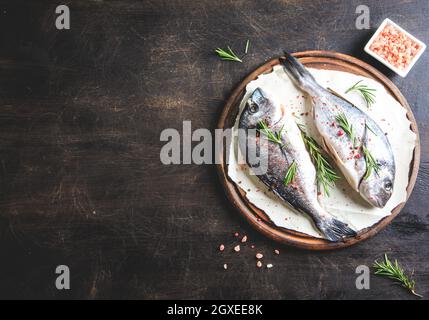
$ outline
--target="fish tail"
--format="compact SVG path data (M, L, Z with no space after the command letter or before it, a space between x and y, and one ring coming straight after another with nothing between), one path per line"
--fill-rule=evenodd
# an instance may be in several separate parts
M334 218L330 217L329 219L325 220L320 220L317 224L317 226L322 233L324 234L327 239L332 242L336 242L344 240L344 238L356 236L356 232L350 228L347 224L340 221Z
M302 89L310 93L320 87L316 82L314 78L306 68L294 57L287 52L283 51L285 56L280 58L280 61L284 68L286 72L297 85Z

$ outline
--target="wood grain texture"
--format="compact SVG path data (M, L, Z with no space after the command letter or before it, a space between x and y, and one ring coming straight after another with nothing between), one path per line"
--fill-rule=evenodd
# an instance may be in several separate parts
M226 151L226 145L218 155L217 168L221 182L229 199L239 212L256 230L280 243L308 250L329 250L345 248L358 243L371 237L384 228L399 214L405 203L398 204L392 211L391 215L381 220L372 226L360 231L355 237L337 242L331 242L309 236L303 233L278 227L270 220L266 213L255 206L246 198L246 191L241 188L229 178ZM410 128L417 136L415 147L410 165L409 178L407 188L407 200L414 187L419 169L421 149L417 124L409 104L396 86L387 78L374 68L360 60L344 54L330 51L317 50L294 53L292 55L299 59L305 66L325 70L333 70L351 73L373 79L383 84L386 89L407 111L407 118L411 121ZM276 65L280 64L279 59L273 59L252 72L241 82L228 99L222 112L218 124L218 129L226 130L234 126L239 111L239 107L248 84L263 74L270 73Z
M54 25L56 1L0 0L0 298L88 298L195 299L199 298L274 299L368 299L372 298L405 299L412 298L403 290L385 279L371 276L371 290L355 290L355 268L362 264L370 265L386 252L399 259L407 269L414 270L419 293L429 297L428 231L429 221L429 124L427 84L429 77L429 56L425 53L406 79L399 78L364 53L362 47L384 18L389 17L424 42L429 44L429 4L426 0L406 1L393 0L366 1L371 11L371 30L355 30L355 9L362 1L275 0L271 1L167 1L61 1L71 7L71 31L58 31ZM249 72L280 54L283 49L296 52L313 49L333 50L355 56L371 64L388 76L406 97L414 112L420 132L422 151L420 171L413 193L399 216L374 238L347 249L328 253L312 253L280 246L280 256L270 254L278 245L255 232L236 213L224 194L214 166L196 165L165 166L159 161L160 133L165 127L181 129L183 120L192 120L192 127L214 129L227 97ZM247 39L251 40L250 51L243 64L222 62L212 54L214 47L230 45L239 52ZM66 263L71 269L71 291L55 290L55 266ZM275 267L270 270L257 270L250 244L254 244ZM238 255L232 251L235 231L248 234L249 240ZM228 247L222 255L216 250L220 242ZM228 272L222 269L223 262L229 264Z

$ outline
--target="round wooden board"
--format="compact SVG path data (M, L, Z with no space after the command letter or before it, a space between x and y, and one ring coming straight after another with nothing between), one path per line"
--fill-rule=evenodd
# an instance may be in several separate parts
M217 156L217 167L220 178L229 199L238 210L252 226L265 235L279 242L301 248L312 250L329 250L347 247L369 238L385 227L399 214L405 203L400 204L393 210L391 215L383 219L371 227L362 231L355 237L342 242L333 243L325 240L312 237L305 234L275 226L269 219L265 213L250 203L245 196L245 192L239 188L228 177L225 156L225 145L222 145L222 151ZM396 86L386 77L374 68L358 59L347 55L328 51L306 51L292 54L297 58L307 67L343 71L371 78L383 84L391 95L396 98L407 111L407 116L411 122L411 130L417 134L416 146L410 168L409 183L407 189L407 200L416 182L420 159L420 143L417 125L409 104ZM277 58L261 66L250 74L234 91L227 101L222 113L217 128L222 129L232 128L238 113L238 108L247 84L262 74L271 72L273 67L280 63Z

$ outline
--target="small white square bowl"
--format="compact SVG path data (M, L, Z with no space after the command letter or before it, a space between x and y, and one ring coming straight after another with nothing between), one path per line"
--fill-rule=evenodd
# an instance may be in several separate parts
M426 44L419 40L395 23L389 19L385 19L379 27L366 45L364 49L366 53L367 53L388 67L400 76L405 78L414 65L426 49ZM388 23L392 25L421 46L416 56L412 59L410 65L405 69L399 69L377 54L370 49L370 47L373 42L378 36Z

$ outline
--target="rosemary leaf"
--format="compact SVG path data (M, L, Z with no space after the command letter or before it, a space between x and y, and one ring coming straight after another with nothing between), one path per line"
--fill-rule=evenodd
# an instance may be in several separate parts
M380 168L380 167L370 152L365 145L362 145L362 151L365 159L366 165L366 172L364 178L364 180L368 179L370 176L373 169L378 175Z
M365 121L365 127L370 131L376 136L377 136L377 135L373 129L369 126L368 125Z
M346 134L349 137L353 144L353 146L356 146L356 140L353 129L352 125L349 123L344 113L341 113L336 116L336 121L337 121L339 126Z
M228 45L227 50L226 50L219 48L215 49L215 51L219 57L223 60L239 62L241 63L242 61L233 51Z
M284 185L286 185L286 186L292 183L295 178L297 171L297 164L294 160L291 165L289 167L287 171L283 183L284 181Z
M281 146L282 148L284 145L281 136L284 126L282 126L280 130L276 133L271 130L267 125L264 120L260 120L258 123L259 127L259 131L264 134L267 138L268 140Z
M393 280L398 282L407 289L414 295L422 298L423 296L415 292L415 281L408 278L404 271L399 265L397 260L395 260L394 265L389 259L386 253L384 256L384 261L382 262L375 261L373 267L376 275L385 276Z
M316 168L316 178L319 192L322 188L325 195L329 196L329 188L335 187L335 183L339 178L327 159L322 153L322 149L321 148L314 139L307 134L303 125L297 124L301 131L302 137L312 160Z
M354 91L360 93L364 99L366 103L368 108L372 106L376 101L375 99L376 97L375 95L376 89L370 88L366 85L362 84L359 84L364 80L360 80L351 87L345 91L346 94Z
M247 54L249 49L250 44L250 40L247 40L246 43L245 49L244 53Z

